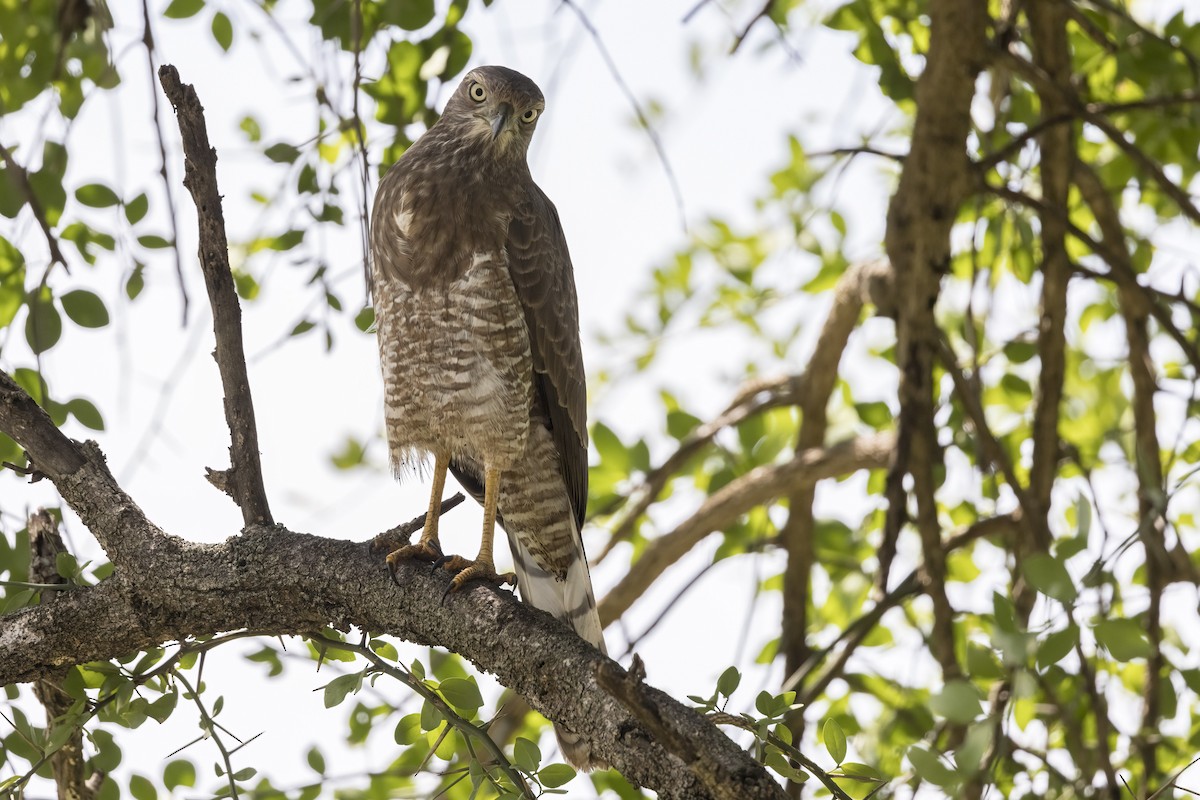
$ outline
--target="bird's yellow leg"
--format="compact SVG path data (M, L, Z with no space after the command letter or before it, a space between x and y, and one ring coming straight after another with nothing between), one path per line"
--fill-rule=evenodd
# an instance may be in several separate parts
M496 574L493 557L493 546L501 477L501 469L487 466L484 477L484 516L480 550L476 559L472 561L457 556L444 560L443 567L457 572L448 591L458 590L469 581L479 579L501 584L517 584L514 573Z
M417 559L427 561L436 561L443 557L438 536L438 531L442 496L449 464L449 456L438 454L435 458L434 472L429 504L421 537L417 543L404 546L393 551L387 557L388 568L393 570L399 561L409 559Z

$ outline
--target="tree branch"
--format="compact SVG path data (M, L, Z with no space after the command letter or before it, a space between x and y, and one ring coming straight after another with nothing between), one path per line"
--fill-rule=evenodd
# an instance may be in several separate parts
M900 373L900 416L898 422L897 457L889 471L884 541L888 558L880 567L890 566L890 557L905 516L904 472L912 476L916 505L916 526L920 536L934 611L932 644L946 680L959 674L953 635L953 610L944 591L945 566L937 514L934 471L941 458L934 421L933 365L936 351L936 323L932 312L939 293L941 275L950 264L950 235L958 209L971 188L972 171L965 144L971 128L970 109L975 90L975 80L987 57L988 4L982 0L932 0L929 5L931 36L925 69L916 85L917 110L910 151L903 164L899 184L888 208L885 247L896 274L897 363Z
M67 672L61 669L34 683L34 693L46 711L48 740L55 740L55 730L61 726L69 726L72 730L60 748L51 756L50 761L59 797L74 800L90 800L95 793L88 780L83 748L83 734L70 710L75 700L61 687ZM67 552L54 520L49 511L41 509L30 516L27 526L30 550L29 579L36 583L65 585L69 582L58 573L57 555ZM41 604L53 603L62 596L57 591L42 595Z
M661 798L698 799L716 796L694 772L672 755L597 683L596 673L608 659L555 619L489 586L477 585L444 598L449 577L419 564L401 564L394 584L372 544L326 539L271 526L254 526L252 536L233 536L218 545L196 544L167 534L155 527L117 486L95 444L79 445L64 437L25 393L0 371L0 429L26 447L34 463L54 466L46 473L112 557L118 571L97 586L62 593L58 601L0 617L0 684L34 680L70 664L102 659L191 637L249 628L271 635L304 634L327 625L342 629L353 626L455 651L526 697L535 709L592 741L595 752L631 780L657 790ZM709 766L736 781L740 798L777 800L784 795L763 768L698 714L662 693L655 698ZM56 468L63 463L77 465L73 471Z
M602 625L607 626L620 617L658 576L710 533L723 529L752 508L780 497L802 482L811 482L864 469L880 469L886 466L895 444L892 434L877 434L848 441L826 448L815 448L798 454L787 462L760 466L726 485L706 499L697 512L670 532L654 540L631 567L628 573L598 605Z
M216 154L209 142L202 107L193 86L180 83L178 71L170 64L159 68L159 79L176 112L185 154L185 186L191 193L197 209L200 232L199 255L212 308L217 361L225 393L224 404L226 420L231 434L231 467L227 473L210 473L210 480L229 493L242 510L245 525L268 525L273 522L263 484L254 411L247 373L242 337L241 314L228 258L228 248L220 196L216 176Z
M27 171L17 162L8 148L0 143L0 155L3 159L6 168L21 191L45 237L51 258L51 263L59 263L66 269L70 269L62 253L57 239L54 235L45 212L33 189L28 177Z

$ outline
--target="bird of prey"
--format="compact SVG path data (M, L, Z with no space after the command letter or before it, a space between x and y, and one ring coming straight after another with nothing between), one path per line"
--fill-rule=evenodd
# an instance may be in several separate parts
M433 460L432 492L421 540L388 554L389 568L410 557L431 561L455 572L450 589L458 589L472 579L518 584L523 600L571 625L584 638L603 651L604 642L580 532L587 499L587 441L585 381L579 340L577 299L568 249L556 208L531 177L525 156L545 101L534 81L506 67L486 66L470 71L448 101L442 116L386 173L376 194L370 234L372 294L385 390L385 417L391 464L398 475ZM438 536L438 513L447 470L484 506L481 546L477 558L444 557ZM582 769L600 766L588 743L559 726L558 733L565 757ZM517 574L497 574L493 560L494 523L505 528Z

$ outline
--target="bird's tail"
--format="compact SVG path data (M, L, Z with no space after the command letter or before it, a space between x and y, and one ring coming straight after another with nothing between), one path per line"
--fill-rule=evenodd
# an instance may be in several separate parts
M579 544L564 579L560 580L537 564L533 555L517 537L510 534L509 541L522 599L531 605L547 612L570 625L580 636L595 646L602 652L607 653L585 553L577 529L574 540ZM582 770L603 769L609 765L593 753L590 743L561 725L555 724L555 731L563 754L570 763Z

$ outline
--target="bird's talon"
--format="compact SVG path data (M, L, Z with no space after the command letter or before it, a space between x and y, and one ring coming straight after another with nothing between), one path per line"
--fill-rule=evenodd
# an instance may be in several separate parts
M445 558L442 553L440 545L436 539L429 540L403 546L389 553L386 559L387 568L393 583L400 585L396 575L398 566L402 561L415 560L432 562L436 565L440 561Z

